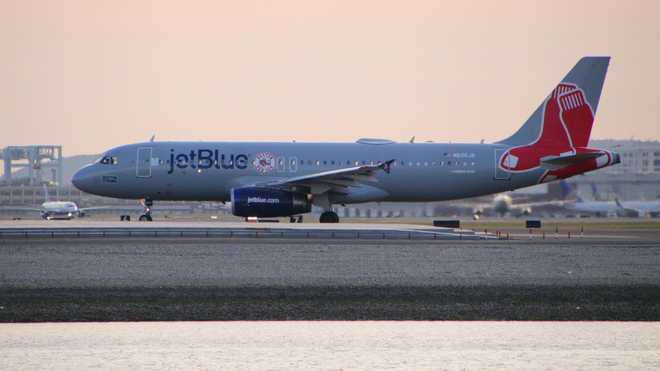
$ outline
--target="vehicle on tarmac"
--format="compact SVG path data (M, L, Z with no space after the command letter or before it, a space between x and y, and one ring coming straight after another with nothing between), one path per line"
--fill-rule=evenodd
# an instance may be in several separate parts
M301 215L310 212L312 205L322 208L320 222L332 223L340 221L332 206L368 202L419 202L452 200L497 193L566 178L619 163L619 154L588 146L589 139L609 62L610 57L586 57L581 59L550 93L517 132L506 139L490 144L418 143L365 138L353 143L247 142L187 142L153 141L124 145L108 150L96 162L78 170L71 181L82 191L103 196L128 199L144 199L145 211L140 220L152 220L151 210L154 200L189 200L230 202L232 214L243 217L275 217Z
M28 207L14 206L4 206L0 207L0 210L7 212L30 213L38 213L45 220L69 220L74 218L83 216L87 209L80 209L75 202L67 201L45 201L39 206Z

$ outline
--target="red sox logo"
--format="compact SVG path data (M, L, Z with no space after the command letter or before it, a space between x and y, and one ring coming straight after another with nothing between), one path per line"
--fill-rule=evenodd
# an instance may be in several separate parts
M593 111L587 100L583 91L577 85L568 83L560 83L546 100L544 107L540 135L533 143L512 148L505 152L499 161L499 166L503 169L510 172L525 172L539 168L542 158L593 151L586 148L594 119ZM562 169L545 171L539 182L543 182L574 175L574 169L570 166ZM584 171L584 164L579 169Z
M254 166L257 171L262 174L265 174L273 170L275 161L272 153L266 152L261 152L256 154L253 163Z

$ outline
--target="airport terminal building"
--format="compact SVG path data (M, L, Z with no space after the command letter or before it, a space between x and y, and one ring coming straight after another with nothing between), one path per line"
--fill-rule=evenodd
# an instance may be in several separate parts
M660 141L622 140L592 140L590 145L618 152L621 157L621 163L616 166L608 167L595 172L569 179L569 182L576 185L580 195L588 199L592 198L595 184L595 191L602 200L610 200L617 197L623 200L651 200L660 198Z

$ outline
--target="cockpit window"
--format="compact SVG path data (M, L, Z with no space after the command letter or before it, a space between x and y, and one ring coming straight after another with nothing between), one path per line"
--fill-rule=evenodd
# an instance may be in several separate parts
M119 162L118 161L117 157L113 156L103 156L97 161L99 164L108 165L115 165Z

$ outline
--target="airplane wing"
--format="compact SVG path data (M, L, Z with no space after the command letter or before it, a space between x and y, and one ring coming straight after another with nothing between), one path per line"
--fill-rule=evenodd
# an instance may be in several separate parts
M144 211L144 207L136 204L137 205L110 205L98 206L82 207L78 209L81 214L85 215L97 213L140 213ZM172 211L170 206L162 205L158 207L158 210L163 212L168 211ZM181 210L190 210L190 208L185 208L185 207Z
M79 211L82 212L105 211L109 210L122 211L139 211L143 209L142 207L138 206L130 206L126 205L128 206L101 206L89 207L79 208Z
M311 193L316 194L323 193L331 190L340 193L346 193L348 187L357 186L366 182L375 182L378 180L372 175L376 172L382 170L389 174L391 165L395 160L391 160L373 165L365 165L333 170L282 179L259 184L260 186L277 187L302 187L309 188Z
M43 209L34 207L30 207L10 206L0 206L0 211L12 212L39 212L39 213L43 211Z

